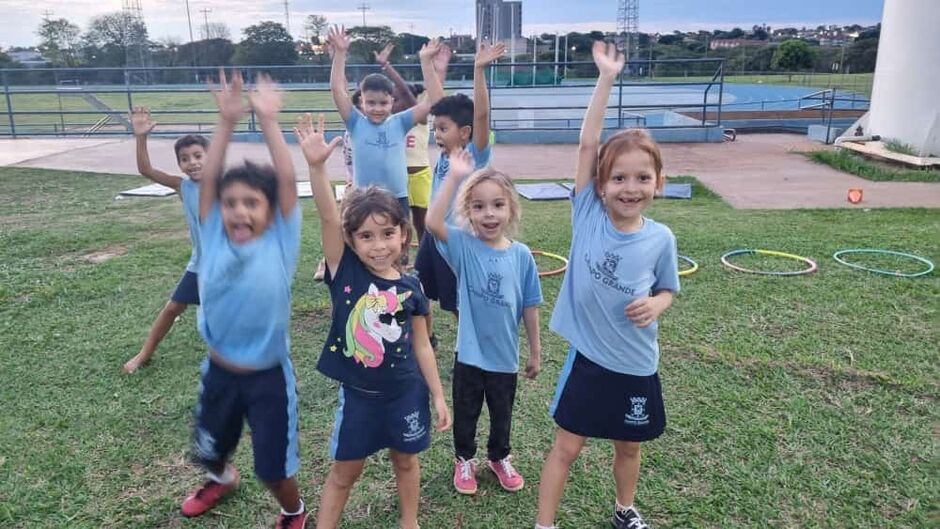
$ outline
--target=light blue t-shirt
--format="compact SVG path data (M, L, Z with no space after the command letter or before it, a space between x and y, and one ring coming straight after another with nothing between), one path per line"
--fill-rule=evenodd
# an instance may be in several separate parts
M506 373L516 373L519 366L519 327L524 308L538 305L543 301L536 263L526 244L515 241L506 249L494 249L470 233L455 226L448 226L448 242L437 241L438 250L454 271L457 281L459 321L457 339L458 360L462 363L472 365L487 371Z
M646 328L638 328L625 315L625 307L634 300L661 290L679 291L676 240L669 228L645 217L642 229L632 233L622 233L613 226L593 185L588 185L572 198L572 241L568 269L563 281L549 327L567 340L588 359L612 371L638 376L648 376L657 372L659 356L656 321Z
M434 198L442 186L450 166L448 154L442 151L434 168L432 177L431 200L433 203ZM475 170L480 169L490 164L492 160L492 149L489 144L483 151L479 151L472 141L465 147L474 159ZM448 223L453 223L453 198L445 218Z
M187 178L183 178L180 183L180 195L184 212L190 233L192 248L191 257L187 265L186 270L190 272L197 272L198 268L200 253L199 208L199 183L193 181Z
M291 306L291 286L300 250L301 213L299 203L285 219L278 207L273 222L261 236L244 244L231 243L224 229L219 202L217 200L201 226L202 252L198 270L200 303L198 313L198 329L209 347L230 363L249 369L265 369L281 364L289 356L289 325Z
M413 110L409 109L390 116L380 124L374 124L355 107L348 118L347 125L353 145L352 151L354 172L354 186L359 187L374 185L388 190L398 198L408 197L408 177L405 153L405 138L414 124Z

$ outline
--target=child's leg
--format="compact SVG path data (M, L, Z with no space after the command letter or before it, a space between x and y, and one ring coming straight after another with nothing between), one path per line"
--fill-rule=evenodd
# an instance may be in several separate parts
M293 477L271 482L264 482L265 485L272 494L277 500L283 510L288 513L296 513L301 509L302 505L299 489L296 479Z
M453 430L454 448L456 457L468 461L474 458L476 451L476 430L484 399L484 371L476 367L461 363L455 360L452 388L453 411L454 413Z
M425 218L427 209L423 207L411 206L412 219L415 229L418 242L422 239L425 232Z
M333 529L337 527L344 508L348 500L351 489L360 476L365 464L365 459L349 461L335 461L332 467L320 498L320 505L317 515L316 529Z
M170 300L161 310L153 324L143 345L138 354L124 364L124 369L126 373L131 373L149 361L158 345L171 328L176 318L185 312L189 305Z
M633 505L638 481L641 458L641 443L624 441L614 441L615 452L613 470L617 488L617 501L625 508Z
M500 461L510 454L510 442L511 422L517 383L517 375L513 373L499 373L487 372L485 381L485 398L490 416L490 427L488 443L488 460L493 461Z
M420 467L417 454L409 454L390 449L389 454L395 474L399 500L399 524L402 529L418 529L417 517L420 489Z
M543 466L540 479L538 505L537 523L546 527L553 527L555 514L563 493L571 464L576 460L585 442L586 438L567 431L558 427L553 446Z

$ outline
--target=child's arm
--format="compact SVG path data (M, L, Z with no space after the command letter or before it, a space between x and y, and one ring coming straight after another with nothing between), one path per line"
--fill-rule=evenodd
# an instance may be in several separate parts
M426 317L422 316L412 316L413 343L413 351L420 370L430 391L437 416L436 430L440 432L448 429L451 425L451 416L445 400L442 386L440 380L434 352L429 340Z
M410 88L401 76L388 60L394 47L394 43L388 43L381 52L374 52L377 63L393 83L395 89L394 96L393 114L415 106L417 102Z
M665 310L671 306L675 294L670 290L661 290L655 292L650 296L637 299L632 302L625 307L625 315L629 319L638 327L643 328L648 326L658 319L658 318Z
M245 111L245 106L243 100L243 82L240 72L236 70L233 74L230 86L227 82L224 70L220 70L220 90L211 90L219 109L219 120L216 125L200 181L200 192L199 213L201 222L207 217L216 198L218 181L221 176L227 147L237 123Z
M592 50L593 57L599 72L599 77L583 121L581 130L575 181L575 194L579 193L594 178L599 144L610 93L614 82L624 66L624 57L613 44L608 44L602 41L595 41Z
M440 39L436 38L431 40L420 49L419 56L424 83L428 94L427 99L417 104L413 109L413 119L415 124L422 123L426 123L431 106L439 100L443 95L443 89L442 82L438 78L434 63L435 58L438 54L445 53L446 46L442 45Z
M539 316L539 307L536 305L524 307L523 317L529 348L529 355L523 376L530 379L534 379L540 373L541 355L540 333Z
M277 86L267 74L259 74L256 79L255 88L249 95L250 102L259 123L272 160L277 177L278 203L282 216L286 218L293 210L297 202L296 178L290 153L278 121L278 114L282 106L282 95Z
M443 184L435 199L428 210L425 221L426 227L436 239L446 242L448 238L446 220L446 215L457 189L464 178L474 170L474 162L471 155L468 151L464 150L450 157L450 167Z
M294 130L309 168L310 174L309 178L314 198L321 221L321 240L326 263L332 274L336 272L345 248L340 216L332 191L325 165L331 153L342 141L342 137L336 137L328 144L324 141L325 119L323 114L319 114L316 128L313 128L311 114L305 114L298 119L298 125Z
M336 106L343 121L348 121L349 117L353 110L353 106L348 91L347 79L345 73L346 58L350 43L350 39L346 33L344 28L340 26L333 26L329 31L327 38L329 43L333 50L333 56L330 80L331 92Z
M156 169L151 164L147 144L148 135L157 124L152 120L148 108L139 106L133 108L130 119L136 142L136 156L137 168L141 175L157 183L171 188L179 192L180 185L182 178Z
M490 112L489 97L486 81L486 69L491 63L504 55L506 46L501 42L489 47L485 42L476 55L474 66L474 81L473 99L474 105L473 136L472 141L480 153L489 145L490 127L489 117Z

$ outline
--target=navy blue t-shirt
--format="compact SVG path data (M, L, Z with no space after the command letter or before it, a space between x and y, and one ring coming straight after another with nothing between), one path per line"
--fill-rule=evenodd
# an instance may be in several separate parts
M362 390L385 393L393 392L421 377L412 349L412 316L424 316L428 314L429 304L416 278L405 275L395 280L384 279L371 273L360 260L353 250L347 245L334 276L328 269L323 281L329 286L332 305L332 323L317 366L321 373L340 382Z

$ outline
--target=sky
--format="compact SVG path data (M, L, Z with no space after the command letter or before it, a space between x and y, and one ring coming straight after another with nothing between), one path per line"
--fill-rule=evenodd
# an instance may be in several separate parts
M712 29L749 28L756 24L767 24L773 27L814 27L821 24L875 24L881 19L884 0L639 0L639 30L646 33ZM474 32L475 1L470 0L289 0L291 33L296 37L304 36L302 20L309 14L323 14L331 24L361 25L363 13L354 6L369 5L365 15L367 25L387 25L397 32L413 32L427 35L470 34ZM121 10L123 0L0 0L0 47L38 45L37 29L45 13L54 18L67 18L84 30L93 16ZM522 0L523 33L530 34L597 30L612 31L616 28L618 0ZM284 0L188 0L195 38L199 39L199 27L207 16L210 23L226 23L235 41L241 40L243 28L263 20L285 21ZM189 35L185 0L139 0L152 40L170 39L187 43Z

